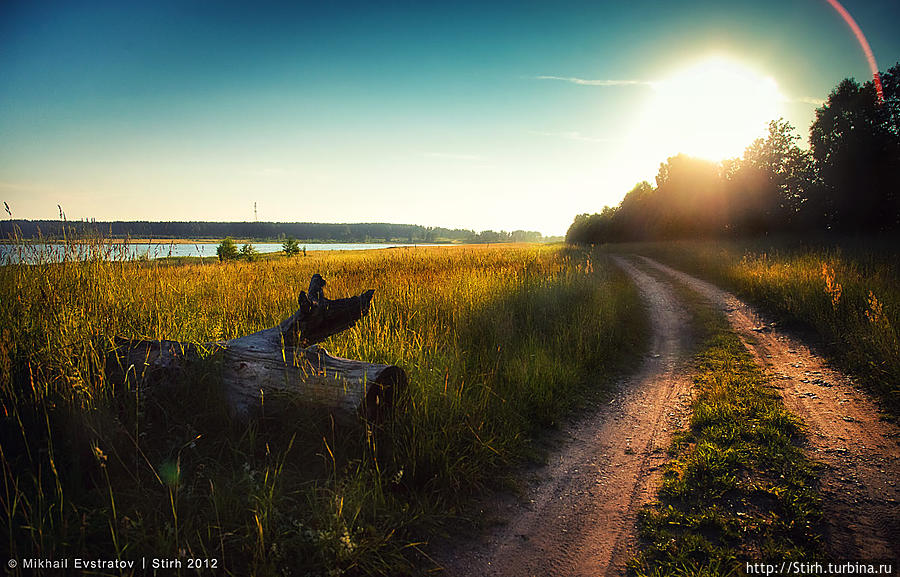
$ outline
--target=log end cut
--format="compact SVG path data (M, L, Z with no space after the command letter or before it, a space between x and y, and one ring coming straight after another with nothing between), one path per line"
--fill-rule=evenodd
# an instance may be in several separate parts
M361 415L370 422L379 423L384 421L393 412L396 400L408 387L407 377L405 371L396 365L389 365L379 372L375 380L369 381L364 403L360 407Z

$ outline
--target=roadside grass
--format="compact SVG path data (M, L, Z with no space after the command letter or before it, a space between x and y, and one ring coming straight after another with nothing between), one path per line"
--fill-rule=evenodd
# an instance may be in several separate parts
M109 260L99 243L86 260L0 266L0 517L10 558L213 558L218 573L234 575L402 575L429 571L426 538L466 511L467 499L498 480L530 451L531 439L592 395L602 394L614 374L635 360L647 333L637 289L605 257L556 246L483 246L332 253L249 262L182 264ZM103 364L114 337L206 342L237 337L274 325L293 311L297 296L317 271L327 280L326 294L336 298L376 288L374 307L358 325L323 343L333 354L402 366L411 382L392 419L382 425L342 420L290 398L266 398L259 416L247 422L232 418L217 385L217 366L201 358L177 381L147 392L107 378Z
M630 245L628 249L653 257L686 271L709 279L749 300L784 322L810 327L821 337L827 357L854 374L880 398L883 409L894 418L900 413L900 273L900 245L895 238L880 240L853 240L825 245L802 243L797 239L735 242L692 241Z
M642 549L628 567L635 576L710 576L743 575L743 562L770 559L811 559L821 548L816 528L821 514L820 498L816 488L816 465L804 456L800 446L803 441L803 425L784 408L779 396L722 315L685 286L666 277L692 309L695 327L702 344L696 358L695 395L689 429L675 434L657 502L644 508L638 515Z

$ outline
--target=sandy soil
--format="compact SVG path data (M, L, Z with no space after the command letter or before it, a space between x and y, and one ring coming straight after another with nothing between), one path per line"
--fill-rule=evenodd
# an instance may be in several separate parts
M876 405L853 381L827 365L823 358L802 343L794 336L783 331L740 300L710 284L645 258L644 263L682 281L720 307L726 314L732 326L778 385L787 408L807 424L811 457L825 465L821 487L823 497L826 546L833 559L899 559L900 550L900 430L896 425L880 420Z
M642 272L627 261L618 259L618 263L636 280L650 313L653 331L650 351L637 374L623 383L612 400L565 430L563 447L552 456L546 466L531 472L532 480L524 499L498 499L484 504L484 516L501 520L488 533L468 542L461 542L435 555L449 576L576 576L622 575L636 548L635 525L637 511L655 496L672 431L683 427L690 402L691 382L687 367L690 335L684 330L688 314L667 285Z

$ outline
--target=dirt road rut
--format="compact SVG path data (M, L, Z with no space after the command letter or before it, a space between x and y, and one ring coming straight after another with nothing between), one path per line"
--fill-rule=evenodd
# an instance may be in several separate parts
M653 498L661 473L671 432L682 427L690 401L691 383L686 371L688 336L683 329L688 320L687 312L667 286L625 261L617 261L638 283L652 322L651 348L639 372L624 383L611 401L568 429L566 446L538 472L539 478L528 490L528 497L501 514L509 521L495 529L476 547L451 555L443 562L448 576L580 576L621 575L634 552L636 515L641 506Z
M777 384L787 408L807 424L811 457L825 465L821 488L823 496L825 545L834 559L897 559L900 553L900 431L896 425L881 420L875 403L848 378L828 365L821 356L759 315L755 310L732 295L713 285L644 257L642 263L681 281L722 309L733 328Z
M710 284L646 258L630 260L614 256L616 263L632 277L643 296L652 326L651 348L638 373L622 383L614 398L565 430L566 441L527 489L525 497L502 507L499 503L485 504L485 513L502 521L485 535L457 544L437 557L448 576L474 576L581 576L624 575L626 563L636 553L636 516L641 507L654 498L672 432L686 426L691 393L690 316L664 277L684 283L724 311L730 323L781 390L785 405L807 424L811 457L825 465L822 482L826 548L833 559L897 559L900 540L900 454L898 426L880 420L875 405L867 395L803 344L763 319L744 302Z

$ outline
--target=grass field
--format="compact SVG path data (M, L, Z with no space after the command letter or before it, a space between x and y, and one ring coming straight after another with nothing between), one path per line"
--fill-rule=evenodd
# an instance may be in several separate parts
M601 393L612 375L635 357L644 339L642 309L635 288L602 257L555 246L483 246L323 254L271 261L173 265L153 262L109 262L99 258L76 263L0 266L0 468L0 505L10 557L135 559L142 556L215 558L220 572L237 575L398 575L430 567L422 541L450 518L466 515L466 498L499 479L511 464L529 455L530 439L583 401ZM327 295L337 298L376 288L374 307L363 322L323 344L336 355L399 365L408 371L410 386L393 419L377 428L361 422L336 422L328 414L287 400L267 400L260 416L247 423L231 418L217 388L215 367L201 361L172 386L145 393L107 379L102 367L113 336L203 342L240 336L272 326L292 312L298 294L315 271L327 278Z
M743 296L771 313L781 321L811 327L821 338L830 358L860 377L863 383L880 397L884 409L895 416L900 413L900 265L900 248L894 239L879 241L847 241L840 244L812 245L785 239L778 241L737 242L686 242L628 245L627 249L638 251L710 280Z
M631 562L630 571L636 576L717 576L744 575L742 561L757 559L808 559L821 553L820 533L821 505L815 465L802 453L802 423L785 409L778 395L724 317L688 289L677 284L676 289L692 310L693 328L702 343L697 355L694 392L689 429L675 433L657 502L642 509L638 525L643 542L639 555Z

